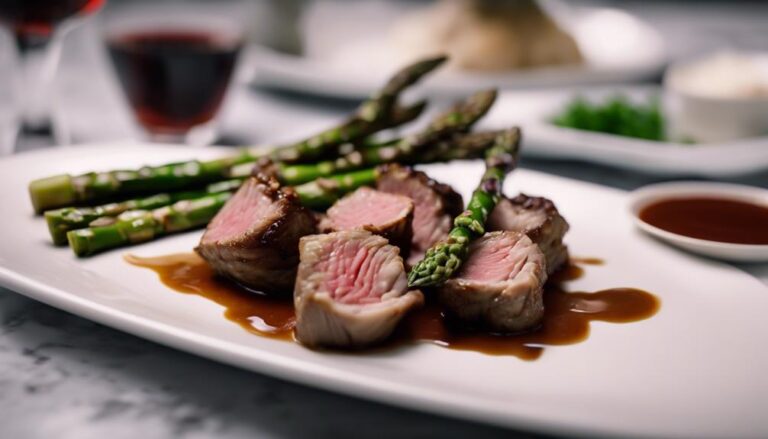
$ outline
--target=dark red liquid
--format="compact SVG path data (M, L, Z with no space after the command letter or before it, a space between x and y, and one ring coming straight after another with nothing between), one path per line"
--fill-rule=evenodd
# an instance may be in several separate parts
M199 31L155 31L120 35L109 40L109 51L122 86L139 122L152 133L182 133L195 126L210 121L220 107L233 71L240 45L238 41Z
M729 243L761 245L768 245L768 208L752 203L737 200L701 197L675 198L657 201L642 209L639 214L640 218L647 223L667 231L682 235L705 240Z
M85 14L96 10L103 5L104 0L0 0L0 21L9 24L17 34L26 34L49 35L59 23L77 14Z

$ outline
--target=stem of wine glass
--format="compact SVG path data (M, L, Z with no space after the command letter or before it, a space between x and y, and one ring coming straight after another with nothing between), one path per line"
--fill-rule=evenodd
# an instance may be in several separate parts
M51 116L53 98L52 86L61 52L61 43L60 38L54 35L42 36L38 35L16 34L16 40L19 56L18 83L18 109L22 132L49 136L53 136Z

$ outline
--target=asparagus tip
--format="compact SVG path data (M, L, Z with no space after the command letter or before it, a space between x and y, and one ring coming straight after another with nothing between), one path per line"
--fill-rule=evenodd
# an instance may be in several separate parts
M430 69L431 70L447 61L449 58L448 54L442 53L418 62L419 63L431 66Z

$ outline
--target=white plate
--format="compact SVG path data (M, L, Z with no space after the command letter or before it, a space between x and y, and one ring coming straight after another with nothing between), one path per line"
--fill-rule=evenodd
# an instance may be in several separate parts
M482 127L499 128L518 122L524 129L525 154L533 157L582 160L656 175L679 176L730 177L768 170L768 137L764 137L717 143L697 144L684 144L668 142L657 142L559 127L549 121L578 95L590 101L599 102L618 94L640 101L646 101L652 96L660 96L661 88L650 86L610 86L606 87L582 87L532 91L509 91L502 94L490 113L481 123Z
M304 56L297 56L256 47L250 54L248 64L253 80L257 84L273 86L316 94L360 99L380 87L390 74L408 60L394 52L388 42L388 31L393 21L409 6L402 3L377 2L353 3L342 1L325 1L310 9L303 21L306 46ZM520 88L580 84L616 83L646 79L659 73L668 59L660 34L652 27L626 12L617 9L585 7L555 3L548 7L565 28L569 29L579 45L585 58L583 66L551 67L487 74L452 71L440 71L423 83L427 93L452 95L465 94L485 87Z
M640 212L647 206L658 201L676 198L697 197L717 197L756 204L768 207L768 190L751 186L710 182L672 182L646 186L634 191L630 195L630 210L638 227L648 233L671 244L692 252L719 259L741 262L768 262L768 245L759 245L728 243L695 238L670 232L643 221L640 217Z
M5 213L0 234L0 284L48 304L125 331L202 356L312 386L420 410L514 427L560 433L702 437L768 436L768 380L763 379L768 364L768 320L768 288L753 277L726 265L694 257L662 245L636 230L626 209L626 193L528 171L516 171L506 190L552 196L573 227L567 238L574 255L605 258L605 266L587 267L587 275L569 286L586 291L625 285L652 291L663 301L659 313L649 320L623 325L595 323L589 339L577 345L548 348L540 360L531 362L421 345L385 352L362 354L335 354L314 352L296 345L249 334L222 316L222 308L206 299L172 292L161 285L152 271L126 265L119 250L81 261L66 250L51 247L43 220L33 216L25 190L28 180L64 171L77 172L218 155L220 150L122 144L44 151L0 160L0 185ZM468 195L481 170L479 163L428 167L429 172ZM143 257L191 250L200 233L188 233L129 249Z

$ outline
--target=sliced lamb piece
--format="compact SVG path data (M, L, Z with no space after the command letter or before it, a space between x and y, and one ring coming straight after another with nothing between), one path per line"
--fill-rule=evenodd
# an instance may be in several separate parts
M517 332L532 328L539 324L544 313L543 296L543 287L547 278L544 256L538 246L526 235L518 232L491 232L476 240L470 245L468 258L464 263L456 276L445 283L438 290L439 301L451 315L469 325L504 333Z
M298 197L292 190L279 187L277 181L261 176L249 178L219 212L209 224L196 250L218 274L232 279L248 288L272 294L289 293L294 283L299 257L298 244L301 237L316 232L316 222L311 212L300 205Z
M386 238L401 249L401 254L406 255L410 249L414 204L409 197L382 192L367 187L363 187L337 201L327 212L327 216L320 222L320 231L324 233L347 230L363 229Z
M406 273L397 247L391 245L382 237L363 230L353 230L303 237L300 242L301 257L294 292L294 301L296 312L296 338L309 347L361 348L382 341L388 337L408 311L424 302L420 291L407 291Z
M526 234L540 247L546 258L548 275L555 272L568 260L568 249L563 242L563 238L569 228L569 224L560 214L551 200L541 197L533 197L521 194L511 199L505 197L499 202L489 218L487 226L488 231L504 230L521 232Z
M394 164L380 167L377 189L381 191L406 196L412 199L414 203L413 234L408 264L412 265L419 261L430 247L438 241L446 237L452 226L453 219L463 211L463 198L449 186L432 180L425 173Z

